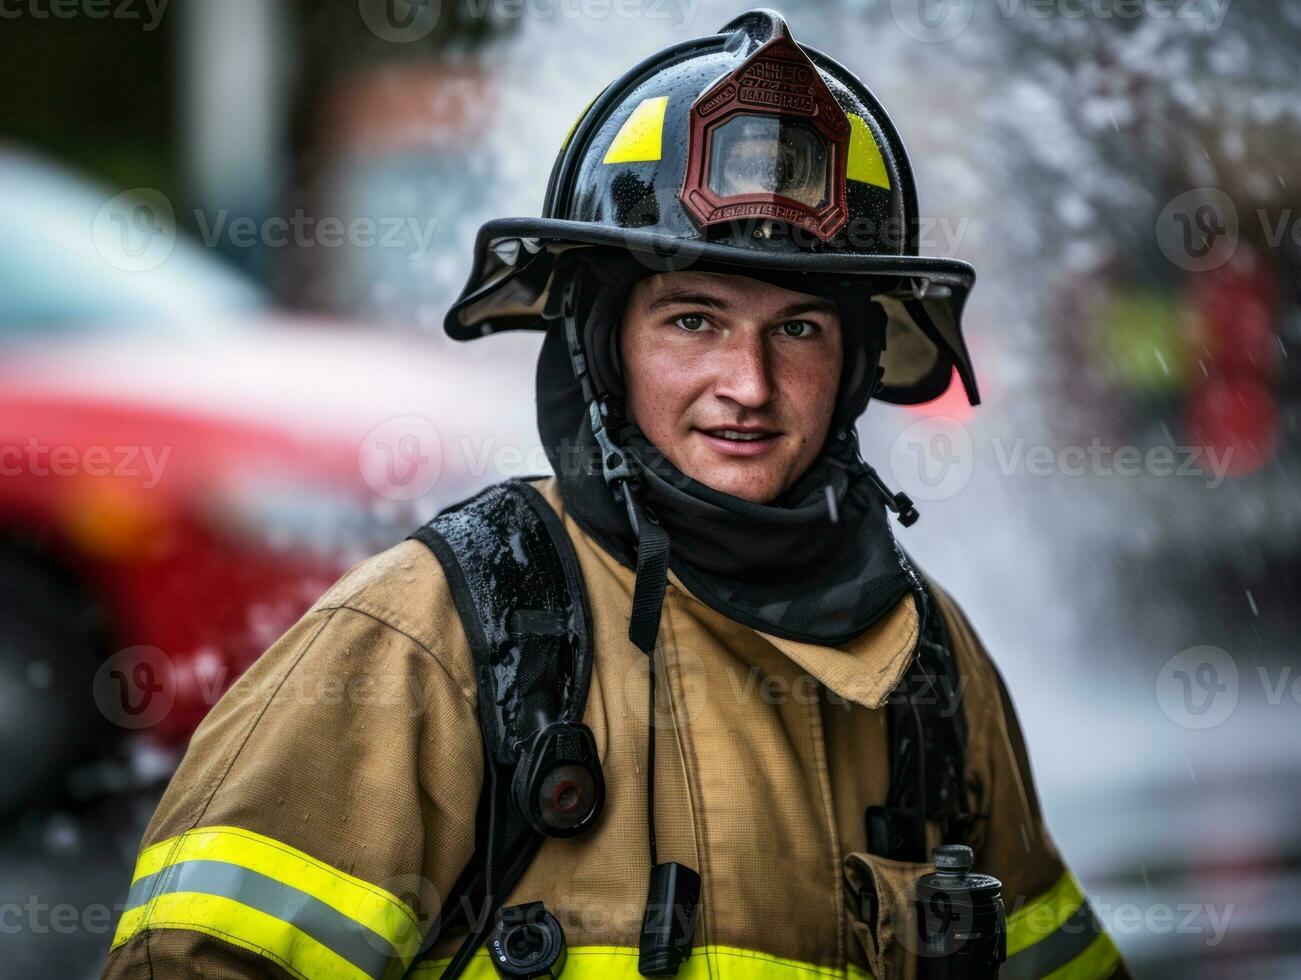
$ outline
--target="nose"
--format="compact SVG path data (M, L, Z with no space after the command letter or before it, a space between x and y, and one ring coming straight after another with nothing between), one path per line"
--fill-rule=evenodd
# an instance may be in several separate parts
M774 389L769 351L761 331L738 330L717 350L716 379L713 393L718 397L732 401L747 408L761 408L773 399Z

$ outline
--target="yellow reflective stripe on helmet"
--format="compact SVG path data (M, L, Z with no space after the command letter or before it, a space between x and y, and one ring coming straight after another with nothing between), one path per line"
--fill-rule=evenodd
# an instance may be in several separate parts
M577 128L600 94L603 94L604 90L589 101L583 109L574 120L566 134L560 148L562 154L567 147Z
M615 136L603 159L604 164L655 161L661 160L663 127L668 100L667 95L645 99L636 107Z
M114 949L146 929L186 928L218 935L311 976L380 976L394 958L408 963L420 946L419 920L403 902L383 889L330 866L286 844L238 827L201 827L148 848L140 855L127 904L113 942ZM317 967L336 961L348 965L346 971L335 962L332 973L317 974Z
M1101 929L1076 879L1068 870L1050 890L1010 915L1007 921L1007 961L999 975L1006 980L1039 980L1050 977L1060 980L1090 980L1107 977L1120 961L1120 955L1113 942Z
M847 972L776 956L756 950L717 945L693 948L690 958L684 961L677 975L680 980L816 980L829 977L846 977L850 980L872 980L871 974L853 965L849 966ZM566 980L637 980L639 950L634 947L604 946L579 946L568 949L563 974ZM469 962L462 976L465 980L495 980L497 975L486 951L481 949ZM443 958L436 960L424 960L415 964L406 976L432 980L440 975L450 960Z
M880 148L869 126L863 118L853 113L846 113L851 127L846 173L847 179L854 180L887 189L891 187L890 177Z

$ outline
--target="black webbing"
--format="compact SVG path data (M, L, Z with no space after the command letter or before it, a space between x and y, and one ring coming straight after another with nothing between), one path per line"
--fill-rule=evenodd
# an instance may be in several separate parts
M642 509L639 516L636 577L629 626L629 639L648 656L653 654L661 616L663 600L666 589L670 544L667 532Z

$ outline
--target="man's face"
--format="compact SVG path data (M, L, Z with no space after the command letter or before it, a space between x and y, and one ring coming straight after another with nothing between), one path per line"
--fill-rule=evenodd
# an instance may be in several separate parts
M620 350L626 387L626 411L647 437L682 473L712 488L753 502L768 503L793 484L817 457L826 440L835 404L843 357L840 318L833 302L740 276L695 272L659 273L636 284L627 302L620 330Z

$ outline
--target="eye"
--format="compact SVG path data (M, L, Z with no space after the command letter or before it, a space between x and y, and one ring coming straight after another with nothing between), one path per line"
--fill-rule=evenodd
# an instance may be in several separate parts
M676 318L672 322L688 332L697 332L704 327L707 322L703 316L699 314L686 314Z
M791 320L782 324L780 328L785 336L800 339L814 336L821 328L812 321L802 320Z

